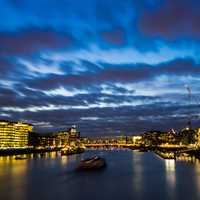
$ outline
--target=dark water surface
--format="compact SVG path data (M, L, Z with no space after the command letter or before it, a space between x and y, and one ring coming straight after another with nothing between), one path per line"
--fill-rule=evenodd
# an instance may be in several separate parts
M26 160L16 160L11 157L0 157L0 200L57 200L61 199L72 200L91 199L98 200L106 199L125 200L134 199L143 200L150 199L170 200L168 199L195 200L200 199L200 162L196 160L177 161L161 159L152 153L143 153L128 151L91 151L81 155L65 156L61 156L57 153L50 153L40 157L31 157ZM74 170L78 161L82 158L87 157L94 154L102 156L106 158L108 166L104 170L92 172L77 172Z

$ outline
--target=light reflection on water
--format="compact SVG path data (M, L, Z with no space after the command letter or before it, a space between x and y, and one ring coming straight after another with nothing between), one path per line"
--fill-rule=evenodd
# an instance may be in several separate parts
M20 160L16 160L14 156L10 156L0 157L0 200L33 200L41 199L45 200L62 199L74 200L85 199L91 196L96 200L105 199L113 199L117 200L126 199L126 200L133 199L140 200L153 199L172 200L177 199L186 200L190 199L195 200L200 199L200 163L198 159L187 157L183 157L178 160L164 160L159 158L152 153L143 153L128 151L92 151L80 155L66 156L62 156L58 153L54 152L35 155L26 155L28 159ZM108 165L106 169L99 172L88 173L78 173L74 170L76 165L80 159L90 156L96 154L106 158Z
M5 192L6 190L8 197L11 199L19 199L23 200L25 199L26 183L27 164L27 160L15 160L13 156L8 156L4 157L0 157L0 177L2 177L1 182L0 180L1 188L2 186ZM3 194L3 198L0 198L1 199L5 199ZM4 189L5 184L6 186Z
M133 177L133 181L134 191L136 192L137 198L139 198L141 194L142 190L142 179L143 167L141 154L136 152L133 152L132 157L133 155L133 172L134 176Z
M165 164L166 176L167 188L169 192L170 197L173 198L175 195L176 179L176 161L172 159L168 159L164 160Z
M196 177L196 182L197 184L196 183L197 187L198 192L199 190L198 197L200 200L200 160L196 159L195 162L195 170L196 174L198 174Z

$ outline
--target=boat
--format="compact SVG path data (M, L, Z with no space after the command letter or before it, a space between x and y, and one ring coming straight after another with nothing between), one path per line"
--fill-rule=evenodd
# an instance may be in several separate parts
M95 157L88 158L81 161L80 162L77 168L77 170L92 170L101 169L105 167L106 166L106 162L105 159L98 156L93 156Z

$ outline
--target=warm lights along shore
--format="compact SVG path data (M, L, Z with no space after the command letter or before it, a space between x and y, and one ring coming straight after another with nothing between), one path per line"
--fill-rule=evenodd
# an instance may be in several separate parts
M0 143L0 155L11 155L35 153L42 153L52 151L61 151L61 155L69 155L74 154L81 153L88 149L99 149L103 148L124 149L124 148L128 149L144 151L153 151L163 158L174 159L179 156L183 154L194 155L199 157L200 137L200 128L196 129L192 129L187 127L179 132L172 130L168 132L152 131L144 133L140 135L126 136L104 137L91 137L89 138L85 137L81 137L80 132L78 132L75 126L73 126L64 131L61 131L56 133L46 134L46 135L33 132L33 127L31 124L20 122L0 121L0 134L1 138Z

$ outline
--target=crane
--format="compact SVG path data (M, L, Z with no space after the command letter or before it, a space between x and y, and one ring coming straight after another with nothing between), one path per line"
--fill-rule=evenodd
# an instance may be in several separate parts
M191 89L189 85L185 85L185 87L188 93L189 102L190 106L192 102L192 93ZM189 129L191 129L191 112L189 112L188 126Z
M192 101L194 101L196 105L200 106L200 102L198 97L194 97L193 93L192 95L192 90L190 86L189 85L185 85L185 87L188 93L189 104L192 105ZM192 114L190 111L189 113L188 128L192 128L191 127Z

